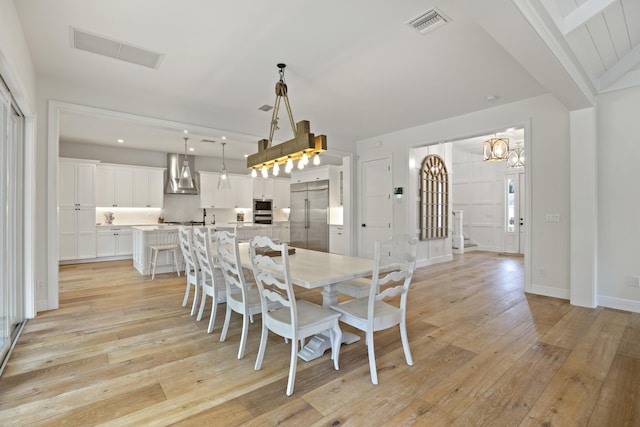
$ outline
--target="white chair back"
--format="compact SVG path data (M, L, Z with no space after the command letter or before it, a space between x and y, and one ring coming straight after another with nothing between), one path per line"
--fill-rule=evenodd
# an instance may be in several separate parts
M263 309L263 314L266 310L269 301L276 302L287 308L290 312L291 326L291 330L289 338L294 338L295 332L297 328L297 315L296 302L290 275L288 251L288 244L276 244L269 238L265 236L256 236L250 242L250 252L255 280L260 292ZM272 253L276 253L280 258L279 264ZM265 251L271 255L261 254Z

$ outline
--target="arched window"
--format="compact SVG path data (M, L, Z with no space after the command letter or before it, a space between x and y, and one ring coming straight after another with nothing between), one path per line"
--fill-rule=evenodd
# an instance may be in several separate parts
M446 166L442 158L437 155L429 155L423 161L421 170L420 197L420 220L421 240L444 238L448 237L448 211L449 207L448 200L448 175Z

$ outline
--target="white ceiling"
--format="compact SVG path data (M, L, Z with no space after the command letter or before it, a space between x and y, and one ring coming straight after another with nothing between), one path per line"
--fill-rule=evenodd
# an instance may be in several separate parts
M226 156L237 157L257 151L256 140L267 137L271 115L257 109L264 104L273 105L278 62L287 63L286 76L294 120L310 119L312 132L327 135L329 148L352 147L355 141L551 92L557 87L566 87L558 72L555 84L535 67L523 66L527 54L543 70L555 69L559 64L528 25L519 25L524 17L514 3L534 3L556 21L583 3L601 3L607 0L529 0L492 0L480 5L474 0L405 0L400 2L356 0L258 0L241 2L215 0L151 1L109 0L20 0L15 2L38 76L82 88L85 94L95 94L90 106L104 108L100 93L107 88L168 105L184 114L197 112L198 120L178 120L166 126L150 125L147 121L125 120L93 114L65 113L61 118L61 140L112 145L119 138L125 139L123 146L167 152L183 150L181 121L195 125L189 140L196 154L220 157L219 144L200 144L200 139L219 139L228 134ZM71 48L71 27L164 54L158 70ZM623 39L626 30L628 44L616 48L616 59L638 50L638 0L614 1L603 13L603 20L617 23L609 28L610 38ZM576 40L586 32L595 41L603 32L594 30L598 14L565 38L594 82L616 66L608 54L596 49L606 60L601 68L587 66L589 56L584 41ZM451 21L424 36L405 23L436 5ZM292 137L284 107L277 139L286 140ZM518 26L518 37L496 31L495 21ZM627 29L619 31L621 12ZM117 109L130 113L125 102Z

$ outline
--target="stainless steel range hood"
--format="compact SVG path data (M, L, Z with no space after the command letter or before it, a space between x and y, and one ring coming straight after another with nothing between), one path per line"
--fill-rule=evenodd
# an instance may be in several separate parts
M194 188L179 188L178 185L179 179L185 156L177 153L169 153L167 156L167 170L165 188L165 194L174 194L195 195L199 195L200 183L199 175L195 170L195 156L188 155L186 156L192 175Z

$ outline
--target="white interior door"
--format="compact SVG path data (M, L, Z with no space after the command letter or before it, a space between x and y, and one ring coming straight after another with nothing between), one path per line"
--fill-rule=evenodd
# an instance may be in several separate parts
M391 158L378 159L362 162L360 184L362 189L361 196L359 256L367 258L373 258L375 240L385 240L391 237L392 209L391 188L392 184L391 167Z
M505 213L504 236L504 251L507 253L524 254L526 221L525 214L526 211L525 206L526 201L525 192L525 175L523 170L522 172L510 173L505 175L504 185L505 193Z

